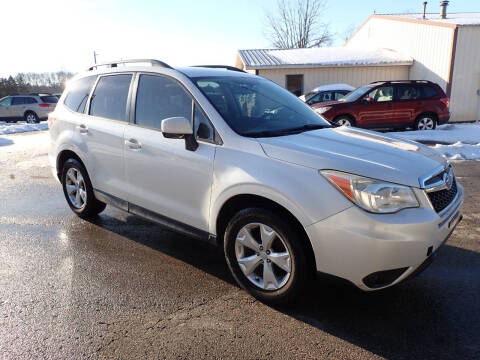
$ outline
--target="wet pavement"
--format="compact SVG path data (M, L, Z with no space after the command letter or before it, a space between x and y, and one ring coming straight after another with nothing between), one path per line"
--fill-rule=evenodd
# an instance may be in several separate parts
M72 359L95 358L132 359L148 358L315 359L377 359L480 359L480 162L455 163L457 174L466 191L463 221L439 253L431 267L415 279L383 292L363 293L351 287L328 280L317 280L297 303L287 307L273 308L260 303L238 288L230 276L221 251L205 243L200 243L110 207L94 222L82 221L69 210L59 184L52 178L47 163L47 133L0 136L0 359Z

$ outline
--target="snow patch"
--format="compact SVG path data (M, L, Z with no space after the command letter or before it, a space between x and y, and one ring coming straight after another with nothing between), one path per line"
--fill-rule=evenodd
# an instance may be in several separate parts
M405 139L421 142L426 142L437 143L433 148L447 158L453 160L465 160L480 159L480 124L472 123L468 124L448 124L439 126L434 130L405 131L399 132L392 132L388 134Z
M19 133L29 132L33 131L46 130L48 129L48 125L47 121L42 123L34 124L21 123L13 124L1 124L0 122L0 135L3 135Z

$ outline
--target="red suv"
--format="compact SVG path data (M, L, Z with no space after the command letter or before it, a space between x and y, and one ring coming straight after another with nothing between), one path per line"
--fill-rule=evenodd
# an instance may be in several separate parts
M313 105L314 110L331 122L341 125L369 128L401 128L412 127L418 130L426 130L433 129L438 125L447 123L450 117L449 106L449 99L439 85L432 82L423 80L408 80L406 81L391 81L375 82L354 90L338 101Z

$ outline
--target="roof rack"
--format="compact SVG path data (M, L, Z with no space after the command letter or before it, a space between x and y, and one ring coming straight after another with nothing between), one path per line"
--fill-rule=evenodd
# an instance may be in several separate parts
M245 73L245 71L236 67L225 65L195 65L191 67L195 67L214 68L223 69L227 70L241 72Z
M369 83L372 84L381 83L385 84L398 83L432 83L431 81L427 80L389 80L385 81L376 81Z
M165 68L169 68L171 69L172 67L164 62L154 59L131 59L129 60L124 60L108 62L96 64L88 68L87 67L87 71L91 71L101 66L106 66L111 68L116 67L120 64L135 63L149 63L153 66L157 66Z

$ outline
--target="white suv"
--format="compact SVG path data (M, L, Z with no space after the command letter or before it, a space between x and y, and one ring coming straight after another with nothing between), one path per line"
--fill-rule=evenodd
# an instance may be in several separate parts
M461 219L460 210L463 200L463 189L456 181L452 168L444 158L426 146L365 130L333 126L288 91L268 80L228 67L217 69L202 67L173 68L157 60L133 60L94 66L72 80L49 119L51 140L50 162L55 176L61 181L67 202L75 213L85 218L97 215L109 204L185 233L223 246L227 263L239 284L262 301L287 302L305 286L316 272L327 273L347 280L364 290L376 290L396 284L424 268Z

